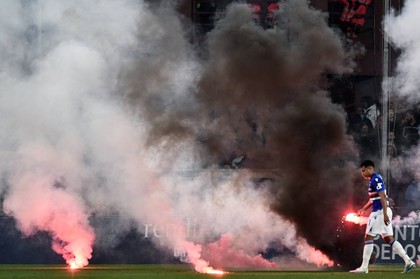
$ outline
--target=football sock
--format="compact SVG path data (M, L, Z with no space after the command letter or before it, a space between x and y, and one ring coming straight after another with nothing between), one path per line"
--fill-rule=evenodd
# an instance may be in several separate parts
M363 261L361 267L365 269L366 268L368 268L369 261L372 253L373 251L373 247L374 241L372 240L368 240L370 241L365 241L365 243L363 251Z
M402 257L406 264L408 264L410 262L410 258L407 254L402 246L397 240L393 240L390 244L392 248L393 251L401 257Z

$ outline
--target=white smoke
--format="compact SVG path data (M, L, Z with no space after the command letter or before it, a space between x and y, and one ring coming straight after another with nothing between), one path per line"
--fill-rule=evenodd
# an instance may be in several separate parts
M408 214L408 215L404 217L398 216L394 217L393 222L393 224L399 226L408 225L419 224L420 222L420 211L413 211Z
M218 239L214 242L209 244L204 254L209 261L216 266L241 267L245 266L264 267L273 267L276 263L271 263L258 256L254 257L249 255L257 255L268 247L271 242L275 241L279 242L287 248L296 253L297 257L307 262L322 266L329 266L333 264L325 255L308 245L304 239L297 237L296 229L293 223L272 212L266 205L270 203L271 196L267 188L257 188L251 183L252 178L251 173L246 170L237 171L223 170L224 171L211 170L204 172L191 172L191 180L186 180L184 175L172 180L173 186L169 192L174 196L178 194L175 204L176 210L184 219L191 215L192 204L195 217L206 222L199 222L206 225L197 229L195 240L201 243L207 238ZM183 195L179 196L181 186ZM207 184L213 182L211 186Z
M129 121L129 116L118 107L110 96L116 89L117 74L124 63L126 50L135 47L135 32L141 5L134 1L89 3L85 1L66 2L62 1L3 1L2 12L6 12L8 16L2 16L0 47L2 55L0 106L1 119L0 146L2 157L1 173L3 182L1 186L5 192L4 211L17 219L18 228L27 235L42 231L49 232L53 240L52 247L57 253L62 254L67 263L74 267L81 267L87 264L92 254L92 247L95 237L88 221L89 214L103 208L109 208L113 205L106 197L107 191L115 180L114 173L105 174L124 159L122 152L136 152L128 145L136 141L138 124ZM102 185L99 181L103 175L106 181ZM122 155L118 156L118 146ZM111 154L110 150L116 150L115 154ZM14 47L13 54L8 54Z
M420 2L415 0L406 0L400 14L394 12L386 17L384 22L385 30L389 36L392 44L402 52L398 58L397 69L395 76L391 80L394 84L395 94L409 104L417 104L420 100L419 96L420 86L420 82L418 78L420 74L420 34L417 29L418 23L418 19L420 15ZM406 168L413 172L413 178L420 165L420 149L418 145L412 148L411 154L406 160ZM392 222L396 225L408 225L420 223L420 216L418 211L416 212L412 211L406 217L396 216ZM417 259L417 264L420 264L420 259Z
M418 24L418 19L420 12L420 2L415 0L404 1L404 7L399 15L394 12L386 17L384 23L385 31L389 36L392 44L397 48L401 50L401 53L398 60L397 71L396 75L393 77L394 87L398 96L406 98L410 101L419 101L419 94L420 82L418 78L420 74L420 35L417 28Z

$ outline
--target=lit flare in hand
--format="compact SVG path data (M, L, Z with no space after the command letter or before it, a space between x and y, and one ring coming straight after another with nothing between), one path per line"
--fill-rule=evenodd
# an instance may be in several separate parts
M358 213L349 213L344 217L345 221L350 222L361 225L367 224L367 222L368 218L366 217L360 216L356 214Z

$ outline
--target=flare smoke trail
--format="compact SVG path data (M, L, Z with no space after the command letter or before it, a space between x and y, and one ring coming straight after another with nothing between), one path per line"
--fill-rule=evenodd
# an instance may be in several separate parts
M348 201L352 183L352 145L346 135L342 108L332 103L318 85L323 73L348 73L352 66L340 39L327 25L325 15L309 7L307 1L293 1L283 4L278 29L264 30L253 22L251 11L246 5L232 4L207 39L208 53L200 57L188 41L181 21L169 0L152 6L140 1L49 1L11 1L2 2L0 49L2 61L0 65L0 110L1 192L4 197L3 210L16 219L19 229L27 235L43 230L51 234L54 249L71 265L84 266L91 257L95 235L88 218L92 214L121 214L134 220L140 231L150 227L161 228L172 227L163 237L155 238L156 245L166 249L176 248L187 253L184 260L193 264L198 271L204 271L209 265L270 267L274 264L258 255L275 242L295 253L298 258L321 266L333 264L330 259L337 260L332 243L335 228ZM222 171L217 169L218 163L242 154L246 154L245 171ZM191 236L184 222L190 216L199 222L197 235ZM266 178L267 172L275 178L257 185L253 182L258 176ZM222 257L223 252L232 255L228 259Z

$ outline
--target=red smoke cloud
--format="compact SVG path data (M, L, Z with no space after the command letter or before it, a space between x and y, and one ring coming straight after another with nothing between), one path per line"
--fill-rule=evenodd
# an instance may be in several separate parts
M95 239L93 229L89 226L88 217L84 211L84 206L79 197L65 189L54 186L56 182L54 178L46 174L34 173L20 174L15 181L14 187L5 202L4 206L7 213L12 215L16 218L19 229L27 236L31 235L39 231L43 231L48 232L52 239L52 249L63 257L68 265L80 268L87 265L92 255L92 246Z

